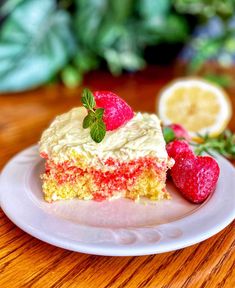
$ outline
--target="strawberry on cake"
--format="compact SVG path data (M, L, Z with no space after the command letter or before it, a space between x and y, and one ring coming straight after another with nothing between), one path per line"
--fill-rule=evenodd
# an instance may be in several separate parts
M169 199L170 197L166 189L166 171L174 164L167 154L159 120L156 115L145 113L134 113L131 108L126 102L112 92L104 91L97 91L93 93L85 88L82 98L83 107L74 108L68 112L57 117L43 134L40 141L40 156L46 159L45 172L42 176L45 200L51 202L56 200L77 198L87 200L95 200L99 201L114 198L124 197L136 200L143 196L153 200Z

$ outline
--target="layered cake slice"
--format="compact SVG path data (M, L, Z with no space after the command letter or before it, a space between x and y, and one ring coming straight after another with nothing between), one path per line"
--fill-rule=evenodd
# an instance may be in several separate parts
M90 102L83 98L84 107L77 107L68 112L57 117L43 134L40 141L40 156L46 159L45 172L42 176L45 200L49 202L62 199L71 199L76 197L80 199L101 201L107 199L123 197L138 199L143 196L155 200L171 198L166 190L166 172L173 163L167 154L159 120L156 115L145 113L133 113L131 109L121 98L110 92L98 92L89 95L94 97Z

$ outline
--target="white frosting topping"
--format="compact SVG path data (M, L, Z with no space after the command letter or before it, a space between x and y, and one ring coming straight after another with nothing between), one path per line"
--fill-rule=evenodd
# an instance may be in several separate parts
M164 141L160 125L160 121L156 115L152 114L138 112L130 121L121 127L113 131L107 131L105 137L101 143L97 143L92 140L90 136L90 129L83 129L82 124L84 118L87 114L86 108L81 107L77 107L68 112L56 117L50 126L43 133L40 142L40 152L44 152L56 162L59 162L71 159L71 153L75 152L91 162L97 158L102 159L106 159L110 157L125 161L138 158L140 157L149 156L157 157L163 160L167 160L168 157L165 148L165 141Z

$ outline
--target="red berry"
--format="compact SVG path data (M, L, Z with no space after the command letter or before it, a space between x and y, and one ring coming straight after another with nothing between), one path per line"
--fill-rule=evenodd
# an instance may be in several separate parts
M96 104L96 108L103 108L105 109L103 117L104 123L105 121L106 129L107 131L111 131L118 128L126 123L131 119L133 118L134 114L134 113L130 106L122 99L115 94L109 91L97 91L93 93L95 98Z
M175 135L176 138L179 139L185 139L186 141L190 141L191 138L188 132L187 131L182 125L178 124L171 124L167 127L169 127L174 131Z
M188 143L184 140L175 140L167 144L166 148L168 155L174 159L180 154L186 152L190 154L193 154L193 152Z
M188 154L187 152L178 155L175 160L175 163L171 170L171 174L173 181L184 197L194 203L200 203L204 201L215 189L218 179L220 171L219 167L216 161L212 157L206 156L196 156L192 154Z

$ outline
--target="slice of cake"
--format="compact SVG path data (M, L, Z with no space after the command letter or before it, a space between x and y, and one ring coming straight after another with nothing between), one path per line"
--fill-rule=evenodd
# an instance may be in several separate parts
M71 199L76 197L80 199L88 200L92 199L100 201L106 199L124 197L135 199L144 196L153 200L169 199L170 197L166 190L165 183L167 170L173 163L167 154L159 120L156 115L144 113L130 113L131 109L122 99L111 93L109 98L105 96L108 92L95 92L95 102L91 105L96 108L89 110L89 106L75 108L68 112L57 117L43 134L40 141L40 156L46 159L45 172L42 176L45 200L49 202L62 199ZM93 114L98 110L97 106L104 108L99 110L100 114L97 119ZM114 102L110 101L113 96L118 97ZM100 134L99 126L103 132ZM125 118L125 114L130 115ZM106 131L102 130L106 126ZM103 124L99 125L100 120Z

